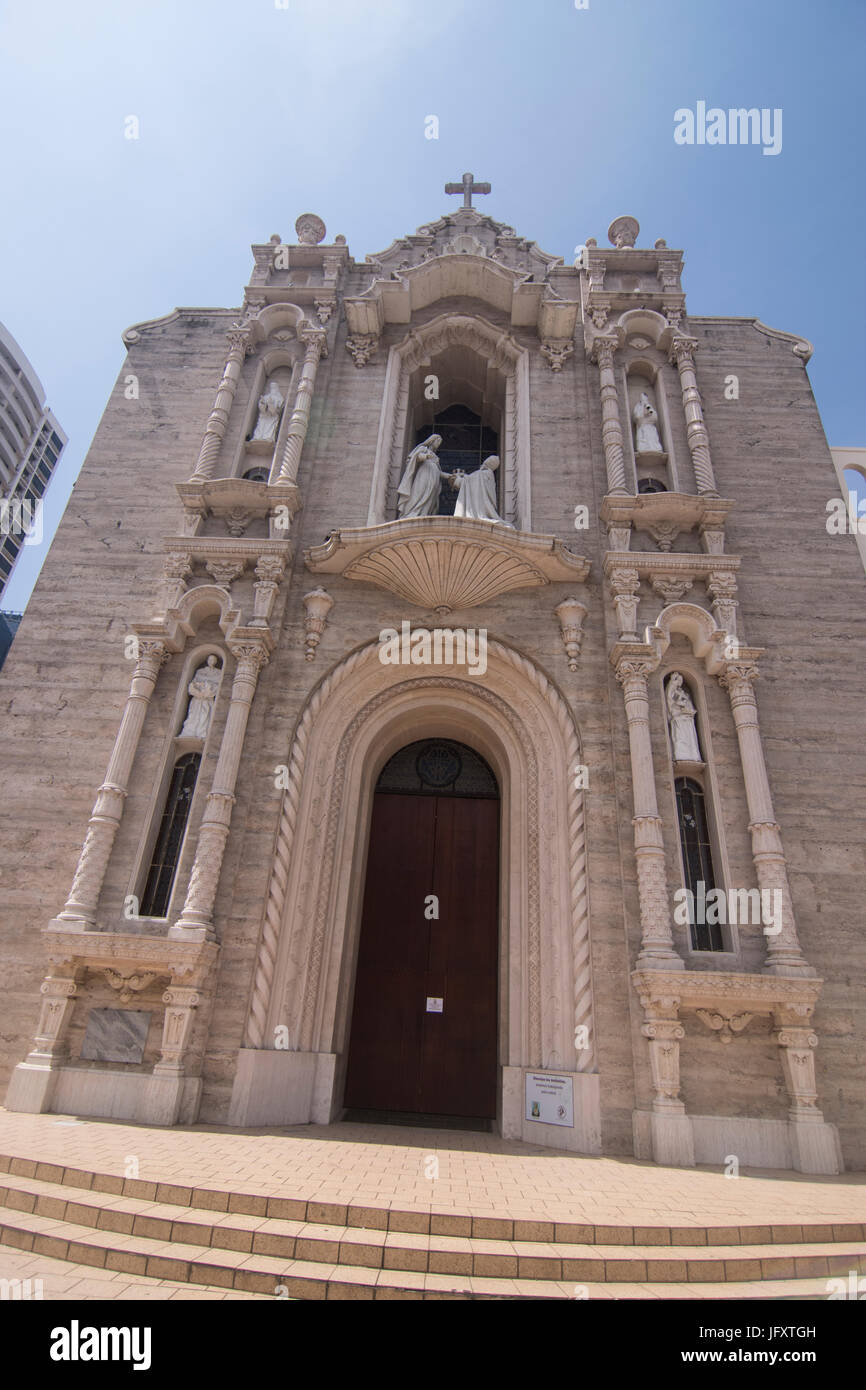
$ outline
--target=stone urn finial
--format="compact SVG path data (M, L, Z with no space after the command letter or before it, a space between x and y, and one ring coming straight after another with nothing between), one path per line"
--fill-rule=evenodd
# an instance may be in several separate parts
M306 652L306 661L312 661L326 624L327 618L335 600L321 587L307 593L302 600L305 608Z
M583 633L583 624L588 610L585 605L575 598L563 600L554 611L560 624L563 643L567 654L569 670L577 671Z
M323 221L315 214L307 213L299 216L295 223L295 229L300 245L316 245L323 241L326 233L326 227Z
M630 216L622 216L614 220L608 229L608 237L612 245L619 249L634 249L640 226L636 219Z

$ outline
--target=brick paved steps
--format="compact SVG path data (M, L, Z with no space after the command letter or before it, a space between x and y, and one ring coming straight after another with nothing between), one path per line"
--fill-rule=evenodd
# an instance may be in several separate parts
M636 1298L689 1299L806 1299L827 1297L826 1278L694 1283L576 1282L572 1280L495 1278L423 1271L381 1269L302 1260L286 1260L267 1256L173 1244L133 1237L117 1237L115 1248L100 1244L96 1230L19 1212L13 1226L4 1224L0 1242L53 1260L64 1259L75 1265L116 1271L130 1276L250 1293L308 1300L383 1299L621 1299Z
M508 1240L365 1228L195 1208L9 1173L0 1183L0 1244L52 1258L140 1276L273 1295L278 1287L299 1298L434 1296L489 1297L574 1297L574 1284L586 1285L593 1297L605 1285L619 1297L706 1297L709 1286L721 1297L827 1297L826 1279L866 1269L866 1242L840 1239L851 1227L823 1228L824 1241L723 1245L710 1244L711 1227L703 1231L707 1243L631 1245L563 1241ZM804 1292L804 1280L820 1286L817 1292ZM770 1283L779 1285L781 1292L767 1292Z
M804 1224L657 1226L605 1225L515 1218L506 1213L490 1215L405 1209L389 1205L336 1203L258 1193L243 1193L121 1177L0 1153L0 1174L37 1180L92 1192L132 1198L148 1205L159 1203L226 1215L232 1214L369 1229L508 1240L570 1242L579 1244L693 1246L810 1243L866 1240L866 1224L824 1222Z

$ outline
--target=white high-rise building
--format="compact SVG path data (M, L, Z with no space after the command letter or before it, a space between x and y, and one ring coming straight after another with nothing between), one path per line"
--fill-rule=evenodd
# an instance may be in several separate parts
M32 366L14 338L0 322L0 596L4 590L21 548L29 535L39 534L41 500L68 438L52 413L45 405L45 391Z

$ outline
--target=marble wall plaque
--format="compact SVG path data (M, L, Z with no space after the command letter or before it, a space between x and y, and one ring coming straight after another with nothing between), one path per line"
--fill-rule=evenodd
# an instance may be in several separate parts
M82 1059L113 1062L139 1063L142 1059L149 1028L151 1012L111 1008L91 1009L88 1016L85 1037L81 1052Z

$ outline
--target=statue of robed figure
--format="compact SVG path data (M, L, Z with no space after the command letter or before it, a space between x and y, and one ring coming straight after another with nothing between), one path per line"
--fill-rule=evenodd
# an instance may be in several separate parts
M434 434L413 449L409 456L398 489L397 513L400 519L433 515L437 514L442 481L444 476L438 461L437 452L442 443L441 437Z
M450 476L450 482L459 489L454 513L455 517L463 517L470 519L493 521L506 526L511 524L502 519L497 510L496 486L494 474L500 463L498 456L492 455L485 459L480 468L471 473L456 473Z

